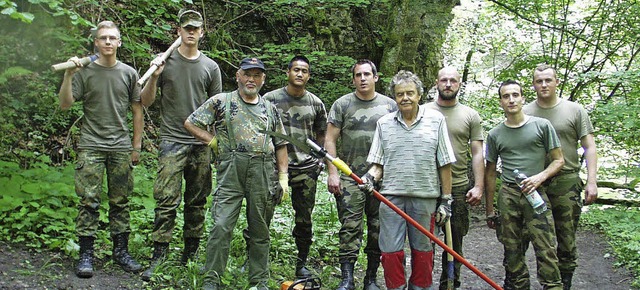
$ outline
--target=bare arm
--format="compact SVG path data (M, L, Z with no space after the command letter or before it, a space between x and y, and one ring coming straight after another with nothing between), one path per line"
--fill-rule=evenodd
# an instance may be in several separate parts
M522 192L530 193L540 186L543 182L557 174L562 168L564 164L564 158L560 147L552 149L549 153L550 158L551 157L552 161L543 171L526 179L522 183Z
M383 166L379 164L375 163L373 163L367 172L368 173L374 178L374 181L379 181L383 176Z
M286 145L282 145L277 147L275 153L276 161L276 165L279 173L287 173L288 171L288 154L287 147Z
M474 176L475 183L473 188L468 191L466 195L466 202L473 206L481 204L482 195L484 191L484 173L485 169L483 153L483 141L477 140L470 143L472 157L471 159L472 169Z
M142 145L142 136L144 124L142 104L139 102L132 102L131 106L133 118L133 146L134 150L132 153L132 161L135 166L139 161L140 156L140 152Z
M443 197L448 196L452 199L451 193L452 195L452 183L451 164L448 164L438 168L440 180L441 184L442 194Z
M74 74L78 71L81 65L78 60L76 63L77 67L73 68L67 69L64 74L63 81L60 88L59 95L58 93L60 105L61 110L66 110L70 108L73 104L75 100L72 93L72 82ZM71 61L75 60L72 57Z
M328 154L334 157L336 157L337 150L336 143L341 131L340 128L336 127L332 123L328 123L326 135L324 141L325 148ZM327 182L328 186L328 190L335 195L341 194L340 178L339 177L338 170L331 162L327 161L327 165L329 176Z
M187 119L184 123L184 126L186 130L192 134L195 138L199 140L205 144L209 144L214 137L211 133L206 130L199 127L194 124Z
M485 213L487 218L493 217L495 216L494 205L493 205L495 190L496 192L496 175L497 177L496 168L496 163L487 161L485 169L484 179L485 191L485 204L486 208ZM495 229L496 226L493 220L487 219L487 224L489 228Z
M587 177L587 181L585 189L585 205L593 204L597 198L598 193L597 190L597 157L596 146L595 141L592 134L589 134L581 138L581 144L585 152L584 151L585 156L588 176Z
M151 66L155 65L157 68L150 77L143 88L141 92L141 100L143 106L148 107L152 105L156 98L157 88L157 83L158 79L164 68L164 62L159 62L158 59L161 55L160 53L151 63Z

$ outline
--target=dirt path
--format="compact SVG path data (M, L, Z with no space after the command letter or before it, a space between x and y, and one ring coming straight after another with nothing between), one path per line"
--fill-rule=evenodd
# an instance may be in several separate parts
M37 253L25 250L22 246L0 242L0 289L141 289L145 287L137 275L127 274L109 262L98 262L95 276L91 279L79 279L72 273L73 261L59 254L49 252ZM578 246L580 255L578 268L574 278L574 289L597 289L620 290L633 289L630 285L633 280L633 275L625 269L615 268L612 252L602 235L583 230L579 232ZM465 255L469 261L498 284L502 285L504 270L501 264L502 256L502 247L495 237L495 232L486 227L479 213L474 213L470 231L465 240ZM487 283L463 266L463 289L492 289ZM542 289L535 277L535 262L531 248L527 254L533 289ZM436 258L436 269L433 277L439 277L439 258Z

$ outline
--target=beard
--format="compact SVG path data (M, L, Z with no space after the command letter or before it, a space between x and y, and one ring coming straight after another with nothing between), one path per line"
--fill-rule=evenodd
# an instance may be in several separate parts
M446 92L438 88L438 97L443 100L452 100L456 98L458 93L458 90L451 92L452 93Z

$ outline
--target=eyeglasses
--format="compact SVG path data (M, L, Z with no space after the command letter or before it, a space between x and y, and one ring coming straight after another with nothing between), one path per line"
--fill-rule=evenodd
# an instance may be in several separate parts
M113 36L100 36L95 39L97 39L101 41L106 42L108 39L111 43L112 42L119 40L119 37Z

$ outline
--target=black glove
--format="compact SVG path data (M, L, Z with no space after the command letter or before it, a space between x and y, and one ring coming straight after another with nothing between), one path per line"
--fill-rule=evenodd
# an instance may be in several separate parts
M371 194L373 192L374 188L375 179L374 178L371 174L367 172L366 174L361 177L362 183L363 184L358 184L358 188L365 193Z
M440 227L445 225L446 223L450 218L452 214L452 210L451 207L452 203L452 199L443 199L437 208L435 218L436 225Z

